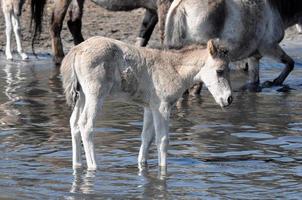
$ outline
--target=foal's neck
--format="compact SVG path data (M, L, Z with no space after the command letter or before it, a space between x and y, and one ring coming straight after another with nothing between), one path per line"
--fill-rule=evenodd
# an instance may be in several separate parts
M177 72L185 82L193 82L193 79L204 65L206 61L208 54L207 48L203 48L199 47L200 48L187 49L175 51L175 53L178 59L178 62L174 67Z

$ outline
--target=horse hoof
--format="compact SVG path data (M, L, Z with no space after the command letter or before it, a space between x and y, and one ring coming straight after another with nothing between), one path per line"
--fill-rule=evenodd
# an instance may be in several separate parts
M261 87L264 88L268 88L278 86L282 86L282 84L277 81L264 81L266 82L262 83Z
M274 83L271 81L264 81L266 82L262 83L261 87L264 88L269 88L274 86Z
M28 60L29 58L27 54L23 53L21 55L22 60Z

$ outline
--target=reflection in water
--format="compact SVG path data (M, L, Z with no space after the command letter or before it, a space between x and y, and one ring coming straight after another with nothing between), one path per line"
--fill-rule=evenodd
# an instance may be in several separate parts
M82 170L75 170L73 176L74 174L74 178L71 189L70 190L71 193L77 193L82 194L80 193L87 194L93 194L94 192L94 185L96 176L96 172L87 170L86 171Z
M164 170L157 171L156 146L152 145L150 156L149 168L144 168L138 174L137 163L137 156L140 145L140 134L142 126L142 108L127 103L105 102L103 115L96 121L96 153L100 168L97 172L91 172L84 169L72 173L70 132L68 122L70 111L66 105L61 85L59 69L54 67L50 58L30 63L0 63L0 109L0 199L132 199L296 199L301 196L302 159L302 80L302 69L299 64L287 82L294 89L286 93L277 92L278 88L268 89L258 94L240 93L236 92L234 103L230 108L222 110L216 105L208 92L204 88L202 97L192 97L185 99L172 111L170 142L168 162L168 173ZM272 68L270 62L264 61L261 75L263 80L270 79L280 72L281 67ZM233 86L240 85L245 78L240 74L233 78Z
M2 115L0 121L1 125L10 126L16 125L22 123L20 111L16 108L15 104L19 103L17 102L23 99L19 96L17 91L20 86L20 83L24 77L22 77L20 67L23 67L19 65L18 64L16 68L13 64L6 64L2 71L4 71L6 75L5 80L6 78L6 84L4 87L4 93L7 97L8 101L0 105L0 108L4 113L3 117ZM14 72L14 69L16 69L16 72Z
M143 181L143 185L137 186L143 188L143 192L141 198L143 199L147 199L151 197L154 199L167 199L169 196L169 192L168 194L166 179L167 179L166 175L167 169L159 169L158 171L158 175L154 177L152 173L149 172L148 168L143 168L145 169L140 169L139 174L137 174L143 178L142 183Z

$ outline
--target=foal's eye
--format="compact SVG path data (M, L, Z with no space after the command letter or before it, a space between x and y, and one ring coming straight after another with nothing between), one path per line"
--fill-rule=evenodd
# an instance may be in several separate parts
M217 75L219 76L223 76L224 72L224 70L217 70Z

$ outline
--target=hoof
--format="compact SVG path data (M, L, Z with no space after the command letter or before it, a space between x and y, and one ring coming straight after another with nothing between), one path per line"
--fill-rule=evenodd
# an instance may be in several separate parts
M28 60L29 58L27 54L23 53L19 54L21 55L22 60Z
M95 165L91 165L93 166L88 166L87 170L90 171L96 171L97 170L97 166Z
M82 168L82 164L80 163L75 163L77 164L73 164L73 169L76 170Z
M6 58L8 60L13 60L13 59L12 55L7 55Z
M277 82L278 81L264 81L266 82L262 83L261 87L264 88L268 88L278 86L282 86L282 84Z

